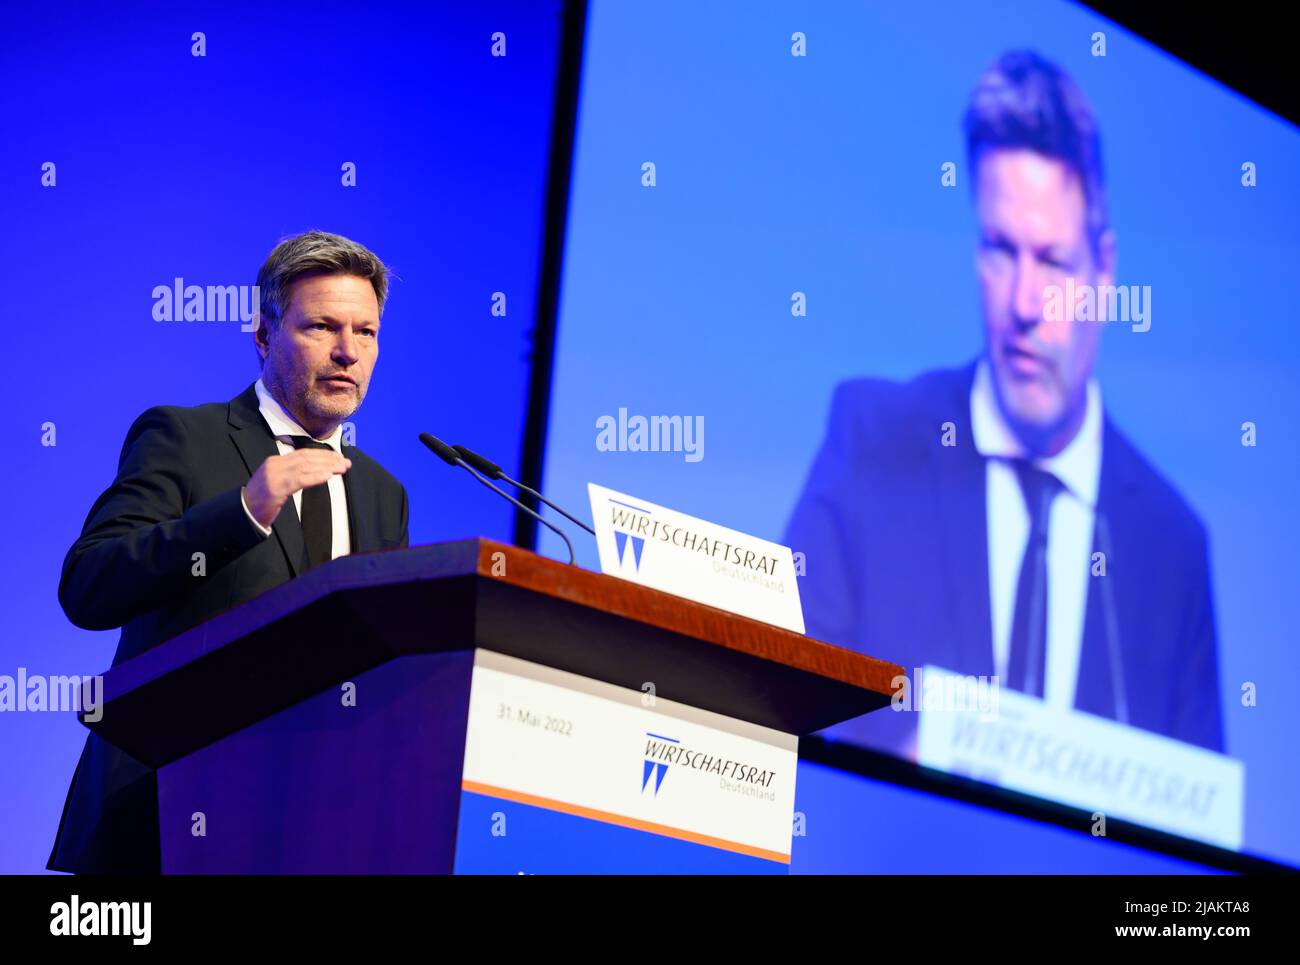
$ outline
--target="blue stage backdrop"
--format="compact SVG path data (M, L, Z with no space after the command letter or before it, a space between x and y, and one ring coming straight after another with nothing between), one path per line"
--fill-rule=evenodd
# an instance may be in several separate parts
M586 510L589 480L765 538L781 540L824 434L834 386L865 375L898 379L972 360L983 346L973 216L961 122L975 79L1005 51L1028 47L1063 67L1089 96L1100 125L1121 285L1150 286L1150 330L1115 323L1104 334L1097 371L1107 412L1156 468L1176 485L1208 529L1219 639L1220 695L1228 754L1245 762L1245 850L1300 863L1300 828L1292 816L1300 785L1295 753L1300 709L1290 690L1300 675L1295 550L1300 534L1295 406L1300 394L1300 339L1296 337L1300 136L1294 127L1081 6L1063 2L773 3L734 5L667 0L649 17L639 5L595 0L589 11L559 312L544 482L552 499ZM603 451L597 420L634 415L703 420L703 445L694 451ZM944 163L956 164L957 187L942 185ZM581 563L597 566L595 548L584 540ZM1242 445L1247 422L1257 427L1255 446ZM554 554L558 541L545 532L539 545ZM1256 186L1242 184L1248 162L1257 174ZM857 839L874 848L875 831Z
M395 269L371 391L355 419L356 443L404 481L410 495L412 543L480 535L509 539L511 508L435 459L416 439L420 430L472 445L516 469L526 401L528 339L535 306L553 95L561 28L559 0L467 4L239 3L24 6L8 10L0 42L0 195L6 315L23 349L10 359L1 519L6 539L0 630L0 676L92 674L108 668L118 632L89 633L70 626L55 599L60 566L94 499L113 478L122 439L135 416L152 405L228 400L259 374L253 344L238 322L159 322L152 317L156 285L253 285L258 267L279 238L314 227L346 235L370 247ZM43 870L85 732L70 713L0 713L0 873Z

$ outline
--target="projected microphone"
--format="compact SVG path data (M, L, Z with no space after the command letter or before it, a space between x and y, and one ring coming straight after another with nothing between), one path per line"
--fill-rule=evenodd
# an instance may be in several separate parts
M489 479L500 479L532 495L592 535L596 535L594 529L572 515L537 491L506 475L501 467L482 456L461 445L455 445L451 447L467 463Z
M472 475L476 480L535 518L558 535L564 541L569 553L569 564L573 564L575 559L573 547L567 536L560 530L524 504L494 485L480 474L450 446L426 432L421 434L418 439L438 456L450 465L454 466L459 465Z
M1115 710L1115 719L1126 726L1130 724L1127 700L1126 683L1124 678L1118 613L1110 580L1102 579L1100 583L1106 632L1112 692ZM1096 515L1096 529L1101 551L1107 560L1114 558L1108 518L1099 506Z

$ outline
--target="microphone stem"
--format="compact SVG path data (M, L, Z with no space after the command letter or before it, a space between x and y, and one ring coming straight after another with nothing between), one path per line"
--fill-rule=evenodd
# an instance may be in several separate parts
M562 531L518 500L511 496L484 477L463 460L457 458L457 463L481 483L494 491L518 507L531 515L558 535L564 542L567 548L569 556L568 564L573 565L575 561L574 549L569 539Z
M596 535L594 529L572 515L548 499L539 492L518 481L511 478L502 472L500 477L507 482L532 495L592 535Z

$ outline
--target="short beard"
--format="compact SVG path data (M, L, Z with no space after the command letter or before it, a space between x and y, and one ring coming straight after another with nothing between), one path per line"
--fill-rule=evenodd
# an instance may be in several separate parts
M998 396L998 404L1003 416L1032 458L1040 458L1056 455L1074 438L1082 424L1086 399L1085 395L1082 406L1078 406L1075 400L1067 399L1059 415L1049 422L1041 423L1031 422L1022 418L1003 402L1001 387L996 385L995 390Z
M361 392L357 392L356 404L336 412L325 410L312 404L315 375L307 375L303 381L287 380L278 371L272 364L264 369L263 382L271 394L301 427L317 438L328 433L319 430L326 425L337 425L353 414L359 408Z

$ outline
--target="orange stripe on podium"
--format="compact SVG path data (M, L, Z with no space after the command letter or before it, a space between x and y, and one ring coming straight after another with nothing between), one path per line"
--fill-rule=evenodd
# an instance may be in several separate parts
M600 810L468 780L462 780L463 790L624 827L656 834L785 864L790 864L790 855L765 849Z

